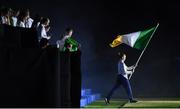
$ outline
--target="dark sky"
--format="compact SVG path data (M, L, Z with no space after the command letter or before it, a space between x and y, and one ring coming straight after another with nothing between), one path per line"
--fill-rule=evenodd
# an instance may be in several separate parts
M80 1L76 0L69 1L71 0L1 0L1 4L5 6L15 8L13 9L22 8L29 8L31 12L32 16L37 13L43 16L51 18L51 30L53 37L51 41L53 45L58 38L62 35L65 28L70 27L74 28L75 31L74 36L82 45L82 65L83 83L83 87L92 88L96 91L100 92L104 95L109 89L114 82L115 76L117 69L117 52L122 50L126 52L129 57L129 60L127 60L127 65L134 64L138 56L139 51L134 50L123 45L112 50L108 45L118 34L123 34L137 31L141 30L155 26L159 21L160 25L141 61L137 69L137 72L132 79L133 88L134 88L136 96L152 96L152 91L155 96L163 96L168 94L168 91L173 92L177 87L177 83L180 82L178 78L173 78L179 76L179 74L176 70L175 66L179 65L179 61L175 59L180 57L179 48L180 37L179 35L180 15L179 11L180 9L180 5L177 0L165 1L159 0L143 0L139 1L133 0L120 0L116 1L112 0L105 1L105 0L84 0ZM174 93L170 95L172 96L180 95L180 93ZM170 77L173 82L168 82ZM165 87L170 90L163 90ZM162 90L157 90L160 86ZM164 86L166 83L169 87ZM145 80L144 79L148 82L141 82ZM93 84L98 83L95 85Z

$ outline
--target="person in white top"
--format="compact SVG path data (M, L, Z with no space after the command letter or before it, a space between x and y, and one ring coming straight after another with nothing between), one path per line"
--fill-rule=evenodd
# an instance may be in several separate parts
M67 39L72 36L73 33L73 29L69 28L67 28L65 32L65 36L64 34L63 37L61 40L57 40L56 45L57 43L57 48L60 48L58 49L63 50L64 45L66 40Z
M49 18L42 18L39 25L37 29L38 33L38 38L40 43L40 47L45 48L49 45L49 39L52 37L47 34L47 33L50 29L49 22L50 24L50 22Z
M34 20L30 17L30 13L29 9L26 10L27 18L25 21L25 27L27 28L31 28L32 24Z
M25 20L26 21L28 17L28 13L25 11L21 11L18 17L17 25L15 26L20 27L26 28L25 24Z
M20 11L19 10L15 10L11 13L13 14L11 18L12 20L12 26L16 27L18 19L17 17L19 16Z
M34 20L31 18L29 16L25 22L25 27L27 28L31 28L32 24Z
M9 19L10 15L10 9L8 8L3 8L2 10L1 8L1 13L0 24L5 24L10 25L10 17Z
M137 102L133 97L130 83L128 78L128 74L132 74L136 66L127 67L125 63L126 57L127 56L123 53L118 53L118 54L120 57L120 59L118 63L118 73L116 82L114 86L108 94L105 99L104 98L106 104L110 104L110 102L109 102L111 98L112 95L117 88L118 90L118 87L122 85L125 89L128 95L128 100L129 98L130 103L135 103Z

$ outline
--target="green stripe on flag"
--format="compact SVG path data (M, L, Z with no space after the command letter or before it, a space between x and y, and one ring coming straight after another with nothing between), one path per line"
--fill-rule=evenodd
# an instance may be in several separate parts
M133 47L134 48L141 50L143 50L145 47L147 43L155 29L155 27L152 28L144 31L141 31L140 35L136 41Z

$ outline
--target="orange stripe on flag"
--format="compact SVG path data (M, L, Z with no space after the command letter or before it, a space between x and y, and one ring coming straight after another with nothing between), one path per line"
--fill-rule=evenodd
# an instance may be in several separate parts
M113 48L121 44L122 42L122 36L120 35L118 35L116 39L114 39L112 43L108 44L111 45L109 46Z

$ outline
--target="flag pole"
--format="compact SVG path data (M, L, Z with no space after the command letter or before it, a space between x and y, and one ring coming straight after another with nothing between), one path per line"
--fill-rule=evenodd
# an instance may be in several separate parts
M137 66L142 56L146 49L149 44L149 43L151 40L153 36L159 25L159 23L158 23L153 32L151 35L151 36L147 43L145 47L141 53L135 65L135 66L134 70L132 74L129 76L129 81L131 79L132 75L134 73L135 69Z

